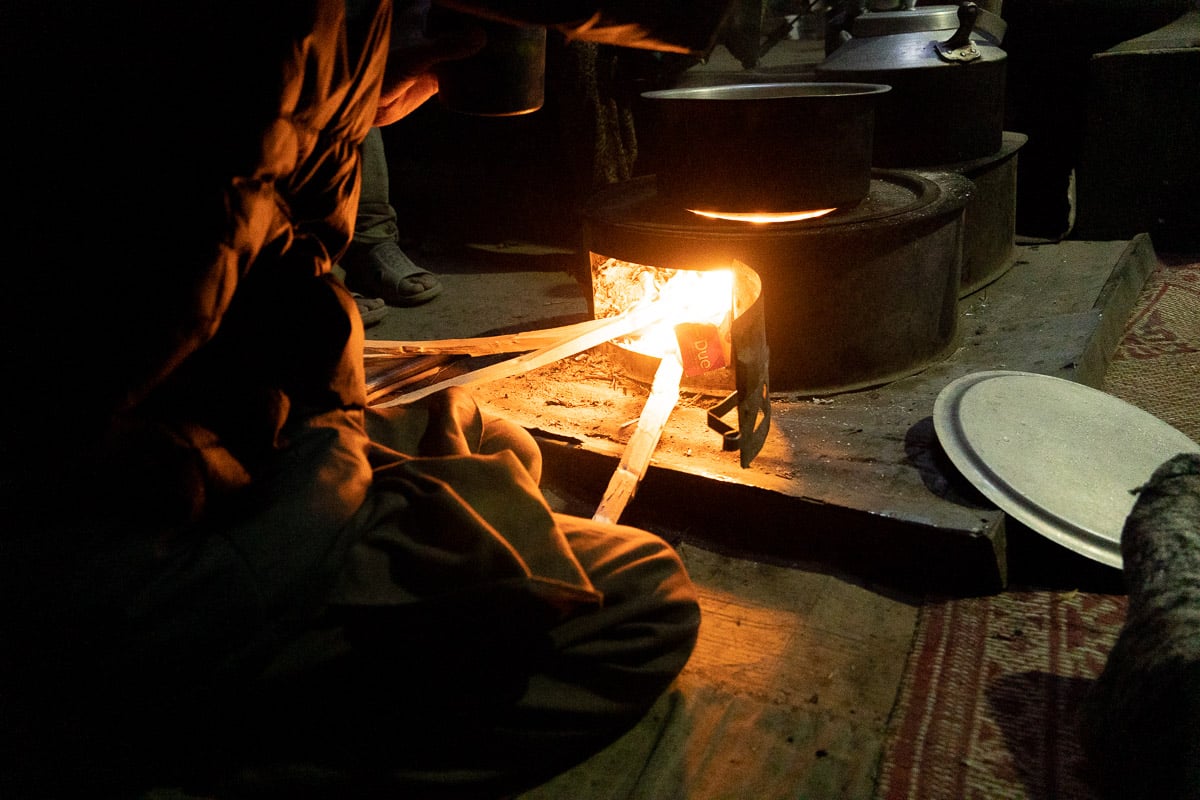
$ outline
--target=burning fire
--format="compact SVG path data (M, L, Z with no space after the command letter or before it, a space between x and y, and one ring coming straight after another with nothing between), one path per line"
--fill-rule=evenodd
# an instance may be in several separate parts
M717 370L730 362L735 278L734 269L688 270L647 266L593 254L594 315L599 319L652 307L658 321L631 335L610 341L628 350L659 359L647 402L593 519L615 523L626 504L634 494L649 465L667 419L679 402L682 377Z
M769 224L798 221L815 218L831 213L835 208L792 212L748 212L744 213L688 209L693 213L708 218L756 224Z
M615 343L632 351L657 358L674 355L692 366L688 373L718 368L728 363L733 309L734 272L730 269L691 270L651 267L609 258L594 267L595 313L597 318L611 316L643 304L653 303L668 310L662 321L632 336L623 338ZM681 352L681 341L685 337L689 343L687 349Z

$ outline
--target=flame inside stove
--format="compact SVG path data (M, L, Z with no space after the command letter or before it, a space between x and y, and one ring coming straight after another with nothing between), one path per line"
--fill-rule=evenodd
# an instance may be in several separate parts
M772 224L798 221L820 217L830 213L836 209L830 208L826 209L790 212L750 212L744 213L689 209L693 213L707 218L756 224Z
M677 353L679 349L676 327L684 323L699 323L715 326L727 349L733 310L734 275L732 269L688 270L646 266L610 258L592 267L596 318L611 316L646 303L664 304L668 311L662 321L632 336L616 341L618 345L642 354L658 358Z

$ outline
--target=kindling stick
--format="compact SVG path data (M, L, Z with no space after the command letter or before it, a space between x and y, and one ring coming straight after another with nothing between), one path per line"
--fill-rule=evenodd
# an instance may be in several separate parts
M364 348L364 358L382 358L403 355L453 354L474 356L525 352L551 346L559 342L608 325L615 316L565 326L484 337L415 341L379 340L366 340Z
M456 357L449 354L430 354L428 355L404 356L392 359L399 363L390 363L383 361L376 361L377 367L367 369L365 384L367 404L371 404L378 399L392 393L399 386L409 384L432 377Z
M669 416L679 401L683 367L678 353L668 353L661 361L656 371L649 396L633 433L592 520L615 523L632 497L645 474Z
M587 327L581 334L577 331L549 346L435 383L429 386L406 393L385 402L373 404L373 408L385 408L412 403L451 386L465 386L497 380L528 372L617 338L631 334L657 322L673 311L672 307L654 303L648 303L621 314L601 320L604 324Z

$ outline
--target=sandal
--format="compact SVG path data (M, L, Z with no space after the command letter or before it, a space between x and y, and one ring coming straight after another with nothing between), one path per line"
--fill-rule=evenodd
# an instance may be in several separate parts
M369 298L352 291L352 296L360 315L364 329L372 326L382 321L387 313L387 306L383 299L377 298Z
M437 276L416 265L395 242L389 241L367 247L352 247L340 261L345 273L347 287L368 296L382 298L388 306L411 306L425 303L440 294L443 288Z

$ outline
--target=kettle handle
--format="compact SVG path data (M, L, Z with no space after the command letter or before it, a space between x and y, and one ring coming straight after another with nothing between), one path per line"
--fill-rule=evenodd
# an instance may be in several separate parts
M969 63L982 57L982 53L971 38L980 10L977 4L969 1L960 3L957 14L960 26L946 42L935 42L935 52L945 61L955 63Z
M951 38L943 43L946 48L956 50L966 47L970 44L970 38L979 17L979 6L974 2L967 1L960 4L957 13L959 24L958 28Z
M972 5L976 5L975 18L972 28L972 32L987 39L993 44L999 47L1002 43L1007 29L1007 23L999 14L972 3Z

